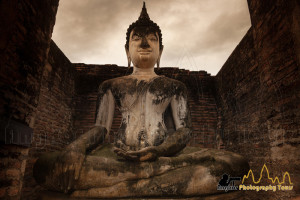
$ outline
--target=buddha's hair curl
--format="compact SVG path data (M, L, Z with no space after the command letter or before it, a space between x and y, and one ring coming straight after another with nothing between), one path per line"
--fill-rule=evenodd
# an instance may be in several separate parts
M131 24L127 30L126 37L126 41L125 48L128 49L129 49L129 45L130 35L132 31L137 29L142 29L147 33L156 33L157 31L159 38L159 45L160 51L163 47L162 42L162 35L160 27L154 22L151 20L148 14L145 6L145 2L144 2L142 10L138 20Z

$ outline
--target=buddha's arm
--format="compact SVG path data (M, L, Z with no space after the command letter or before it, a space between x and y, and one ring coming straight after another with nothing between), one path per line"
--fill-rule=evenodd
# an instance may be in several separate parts
M191 123L189 109L187 103L187 92L185 87L182 87L182 91L181 91L171 99L171 106L173 119L176 129L176 131L167 137L163 143L157 147L158 155L159 156L167 156L174 155L185 147L191 136L192 129L191 128Z
M64 192L72 190L74 184L74 180L77 180L79 177L81 168L87 151L92 150L98 145L104 141L105 134L110 131L111 126L113 118L114 110L114 99L112 94L110 90L103 91L101 86L100 86L97 104L96 119L95 127L88 131L82 135L69 145L65 149L57 159L55 166L54 175L61 177L59 185Z
M103 92L101 86L100 86L98 98L97 103L96 116L96 120L94 128L93 128L82 135L71 144L73 147L81 150L81 152L84 152L92 150L95 148L104 141L105 137L106 134L109 133L112 124L115 106L114 103L114 98L110 90Z

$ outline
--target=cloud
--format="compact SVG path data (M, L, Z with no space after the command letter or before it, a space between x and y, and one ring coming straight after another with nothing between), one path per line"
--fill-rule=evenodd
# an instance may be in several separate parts
M235 12L226 12L220 13L218 17L213 21L209 25L206 30L205 37L198 43L205 48L206 52L210 53L219 49L223 50L225 48L229 45L236 42L237 39L241 39L249 28L249 20L245 14L245 10L235 10ZM197 51L197 46L195 46L191 49Z
M147 9L151 19L157 23L161 28L163 36L164 51L161 63L162 66L170 66L181 65L187 60L186 67L193 70L208 69L212 74L216 74L219 69L250 27L250 19L246 0L168 0L146 0ZM126 65L126 58L124 48L125 40L125 36L128 26L137 19L140 13L143 0L61 0L59 5L57 17L53 35L53 39L71 61L72 62L82 62L92 64L111 64Z

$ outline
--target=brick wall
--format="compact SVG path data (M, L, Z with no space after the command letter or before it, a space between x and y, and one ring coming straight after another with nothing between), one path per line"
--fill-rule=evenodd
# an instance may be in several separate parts
M0 1L0 83L0 118L1 122L15 122L20 124L27 130L34 126L35 116L39 100L42 75L50 45L52 31L55 21L55 17L58 5L58 0L46 0L42 1L38 0L26 1L11 0L7 1ZM29 149L23 146L18 142L13 142L13 144L9 144L1 140L0 153L1 172L0 179L0 199L19 199L21 195L22 182ZM6 134L5 129L1 126L1 139ZM21 137L26 134L21 131L17 135Z
M255 198L272 199L285 199L300 193L299 185L300 181L299 161L300 127L300 81L299 42L300 38L299 31L299 1L294 0L288 1L279 0L271 1L248 0L251 17L252 26L226 62L216 77L220 104L222 108L221 121L222 132L225 140L226 149L240 153L249 159L251 168L257 180L264 162L270 170L270 177L278 176L281 181L286 170L290 173L294 188L291 192L256 193L263 196ZM253 196L253 191L248 193Z
M75 82L74 73L75 71L70 61L56 45L52 40L50 47L48 61L44 69L41 85L39 101L36 113L36 118L34 128L35 133L32 144L32 149L38 149L38 151L47 151L60 150L73 139L72 132L71 134L74 112L74 104L73 100L75 91Z
M0 165L1 169L0 174L0 198L3 199L19 199L21 196L21 191L23 184L23 178L25 170L25 168L28 156L28 148L19 146L20 145L1 145L0 148L0 157L1 161Z
M215 147L215 136L217 125L217 109L214 94L214 81L212 77L204 71L194 72L171 67L169 68L161 68L160 70L156 70L156 73L162 75L182 81L187 87L189 91L189 104L191 112L193 129L194 129L193 133L194 135L189 144L193 146L210 147ZM94 125L95 117L97 93L99 85L105 80L121 76L128 75L132 72L132 67L130 70L126 67L119 67L115 65L97 65L75 64L76 72L76 99L75 97L76 106L75 111L74 126L77 136L87 131ZM121 114L116 107L112 128L112 132L116 132L118 129L121 122ZM110 141L113 141L112 134L111 132L110 137Z
M2 117L11 118L29 125L34 119L34 113L38 103L40 85L43 69L47 56L54 24L56 12L58 4L58 0L51 0L41 1L37 0L29 1L22 1L13 0L9 1L0 1L0 15L1 19L0 24L1 29L0 36L0 64L1 68L0 75L0 113Z
M22 197L26 198L27 197L33 198L37 191L41 189L36 183L32 176L32 172L33 166L40 153L52 151L60 151L74 139L72 131L73 129L73 124L74 106L73 101L75 89L74 78L74 69L70 62L52 40L47 62L43 72L40 91L39 102L37 108L34 127L34 135L31 147L29 151L29 158L27 162L26 171L24 179L24 184L22 192Z

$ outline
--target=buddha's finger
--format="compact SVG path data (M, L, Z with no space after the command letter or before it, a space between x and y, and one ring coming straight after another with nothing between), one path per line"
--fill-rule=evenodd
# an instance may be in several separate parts
M66 173L64 171L65 165L64 163L60 163L59 168L59 173L60 181L61 185L60 183L60 187L62 191L63 192L64 192L65 186L65 177Z
M115 149L114 152L119 156L120 156L124 157L126 154L126 152L124 150L120 149Z
M82 168L83 163L85 159L85 156L83 156L79 158L79 162L78 163L80 164L75 164L74 169L74 174L75 172L74 176L75 180L78 180L79 178L80 172Z
M137 161L135 160L139 160L139 157L135 155L131 155L126 152L125 155L127 158L127 159Z
M126 158L126 154L124 152L120 151L118 151L114 152L119 156Z
M149 153L146 149L142 149L144 150L134 151L130 151L126 152L128 155L138 157L144 156Z
M69 180L70 175L70 171L69 166L66 172L64 172L64 187L63 188L65 193L69 192L68 191L67 188L68 190Z
M113 148L113 152L115 153L119 152L119 149L117 148Z
M58 167L57 169L58 165L55 163L53 168L52 171L52 175L51 173L52 177L52 180L57 180L58 182L58 189L60 187L59 178Z
M153 153L149 153L141 157L140 158L139 160L141 161L145 161L153 159L154 157Z
M144 150L141 150L137 151L132 151L127 153L133 156L142 156L146 154L148 152L142 151Z
M121 151L116 154L126 159L131 160L138 160L138 157L137 156L133 156L129 155L128 154Z
M75 165L74 174L74 179L77 180L78 180L79 176L79 172L80 170L78 165Z
M61 174L62 178L62 189L65 194L66 192L67 178L67 172L63 172L62 176Z
M63 166L63 173L66 173L69 167L70 166L66 164L64 165Z
M121 149L122 150L119 150L117 154L127 159L132 160L139 160L140 154L138 151L125 151Z
M67 174L65 170L66 166L65 162L64 164L61 164L59 168L60 170L60 174L59 176L61 177L61 181L60 181L61 183L61 187L60 185L62 192L65 192L66 184L66 176Z
M64 189L64 179L63 166L60 164L58 168L59 172L58 177L61 191L65 190Z
M67 170L63 173L65 174L64 179L64 188L66 194L68 191L69 180L71 175L72 167L72 165L68 165L67 168Z
M127 151L126 153L130 155L135 155L135 156L140 154L140 152L138 151Z
M120 155L122 154L123 155L127 154L125 153L127 152L121 149L115 149L114 151L117 155L121 154Z
M69 173L70 173L69 176L69 178L67 190L69 191L73 188L75 175L75 167L76 166L72 165L71 169Z
M115 147L113 151L116 153L121 152L121 151L124 152L125 152L125 151L119 148L117 148Z

